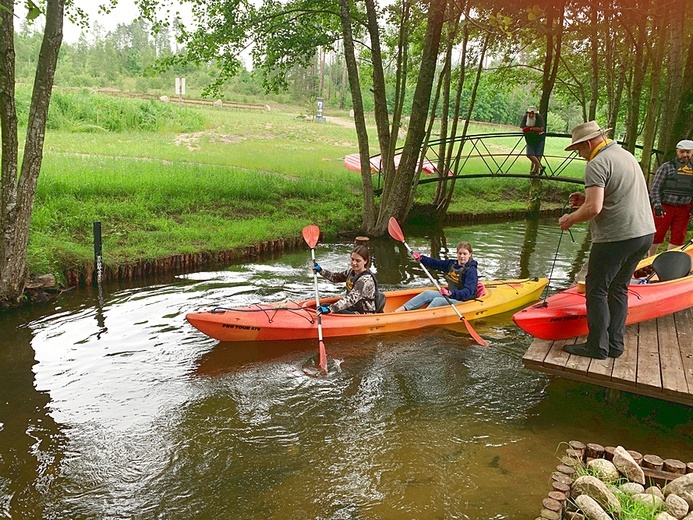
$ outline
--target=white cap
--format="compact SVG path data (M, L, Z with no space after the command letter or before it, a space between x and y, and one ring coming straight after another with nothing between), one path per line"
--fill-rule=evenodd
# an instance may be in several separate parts
M677 143L676 148L680 150L693 150L693 140L682 140Z

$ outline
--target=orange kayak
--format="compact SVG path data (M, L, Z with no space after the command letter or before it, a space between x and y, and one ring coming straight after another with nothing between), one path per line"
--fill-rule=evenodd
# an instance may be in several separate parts
M227 342L293 340L317 338L317 324L314 299L300 301L271 304L258 304L241 308L217 308L211 311L186 314L187 321L206 335L218 340ZM395 313L394 310L420 292L432 287L383 292L387 298L384 312L377 314L327 314L322 316L323 337L327 338L396 332L459 323L460 319L454 310L448 305L431 309L423 308L417 310ZM469 321L518 309L539 299L549 279L498 280L484 282L486 293L483 297L455 305L461 314ZM339 298L321 300L321 304L330 304Z
M526 308L514 314L512 319L523 330L536 338L548 340L557 340L577 337L588 334L585 299L585 295L575 286L551 296L544 301ZM634 279L629 287L627 325L653 319L689 308L693 306L693 274L668 281L659 281L654 277L647 283L640 283L639 279ZM636 271L636 275L646 276L648 272L655 256L642 260ZM685 252L693 257L693 248L689 248Z

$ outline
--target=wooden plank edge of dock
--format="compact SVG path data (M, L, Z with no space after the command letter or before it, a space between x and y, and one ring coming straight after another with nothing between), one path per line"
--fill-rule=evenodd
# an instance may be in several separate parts
M673 402L693 407L693 396L686 394L678 394L648 386L639 386L620 383L605 379L597 378L573 371L569 371L548 367L535 361L529 360L523 358L522 361L525 368L581 382L613 389Z

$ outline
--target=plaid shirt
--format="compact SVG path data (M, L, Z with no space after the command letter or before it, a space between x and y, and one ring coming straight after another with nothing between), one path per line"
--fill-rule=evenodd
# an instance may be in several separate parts
M691 195L680 195L663 192L663 184L667 178L675 178L678 174L678 170L684 166L676 160L671 160L661 165L656 172L650 188L650 197L652 205L660 203L677 206L689 204L693 201Z

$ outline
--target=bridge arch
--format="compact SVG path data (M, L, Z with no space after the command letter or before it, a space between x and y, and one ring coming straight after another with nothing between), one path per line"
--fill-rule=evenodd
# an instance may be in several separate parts
M576 152L563 152L564 148L570 143L571 134L546 132L547 146L542 161L545 170L539 175L526 173L530 166L525 157L525 141L523 132L504 132L502 133L484 133L433 140L428 142L424 161L420 164L421 174L416 176L415 183L422 184L446 182L453 179L494 178L510 178L539 179L583 185L582 173L584 169L579 163L585 162ZM382 194L382 169L379 155L370 157L371 171L379 176L374 183L376 196ZM345 167L360 172L359 154L353 154L345 157ZM452 145L451 164L447 164L444 157L442 161L438 152L443 141L447 151ZM662 152L653 148L651 163L657 165L661 164ZM560 153L555 153L556 147L550 145L552 140L560 141ZM395 162L397 166L402 151L401 147L396 150ZM444 176L440 171L449 173ZM635 148L642 150L642 145Z

